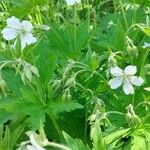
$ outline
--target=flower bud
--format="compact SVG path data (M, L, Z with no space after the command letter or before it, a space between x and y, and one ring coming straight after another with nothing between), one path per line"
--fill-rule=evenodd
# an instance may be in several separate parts
M75 84L75 74L74 76L67 80L65 84L65 87L68 87L74 84Z
M150 64L146 64L144 67L144 70L145 74L150 75Z
M132 115L132 117L131 126L136 127L141 123L141 121L140 117L139 117L136 115Z
M65 91L62 96L62 101L66 101L67 99L67 93Z
M117 60L115 58L115 53L113 53L109 56L108 60L109 66L112 67L117 66Z
M32 80L32 73L30 68L31 67L27 65L24 69L24 74L26 78L30 81Z
M127 51L129 55L134 56L132 57L137 58L138 56L138 51L137 47L133 45L132 48L129 44L127 47Z
M94 52L91 56L91 61L92 69L95 70L99 67L99 58Z
M30 64L30 68L32 72L32 73L38 77L39 77L39 72L37 68L35 66L31 65Z
M70 89L66 90L62 96L62 100L65 101L70 101L72 99L72 95L70 94L70 90L68 90Z
M1 77L3 76L0 76L0 89L3 94L6 94L7 89L7 85L6 81Z
M67 97L66 97L69 102L72 98L72 96L69 91L67 94Z
M131 122L131 117L132 119L131 113L127 112L126 115L126 120L129 125Z

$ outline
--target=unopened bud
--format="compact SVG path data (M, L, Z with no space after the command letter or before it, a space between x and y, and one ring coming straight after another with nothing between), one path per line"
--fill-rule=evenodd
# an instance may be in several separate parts
M146 64L144 67L145 74L150 75L150 64Z
M24 74L26 78L30 81L32 80L32 73L30 67L31 66L26 66L24 70Z
M67 99L67 93L65 91L62 96L62 101L66 101Z
M111 54L108 59L109 66L114 67L117 65L117 60L115 59L115 55L113 54Z
M6 94L7 89L7 85L6 81L1 77L3 76L0 76L0 89L4 95L5 94Z
M132 115L132 119L131 126L136 127L141 123L141 121L140 117L139 117L136 115Z
M68 90L70 89L66 90L62 96L62 100L65 101L70 101L72 99L72 95L70 94L70 90Z
M132 57L137 58L138 56L138 51L137 47L133 45L132 47L128 45L127 47L127 51L129 55L134 56Z
M127 112L126 115L126 120L129 125L131 122L131 117L132 119L131 113Z
M91 59L92 69L95 70L99 67L99 58L94 52L91 56Z
M68 87L75 84L75 74L74 76L67 80L65 84L65 87Z
M35 66L31 65L30 64L30 68L32 72L32 73L38 77L39 77L39 72L37 68Z

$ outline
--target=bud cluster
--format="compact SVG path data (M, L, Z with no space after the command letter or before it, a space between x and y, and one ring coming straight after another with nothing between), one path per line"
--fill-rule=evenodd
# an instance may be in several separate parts
M94 124L96 120L99 121L100 124L103 125L105 124L107 119L105 111L105 105L103 101L97 97L94 97L93 100L95 104L93 112L89 117L88 119L90 123L90 125Z
M127 53L131 56L135 58L139 57L138 56L138 51L137 47L136 47L131 39L127 36L126 37L126 41L127 49Z
M126 107L127 111L126 116L126 120L129 125L130 126L134 128L136 128L141 122L141 121L140 117L137 116L134 111L133 106L131 103L128 107L127 105L127 109Z
M21 65L23 69L22 68L21 76L24 83L27 81L25 80L29 80L31 82L34 74L35 76L39 77L39 73L37 68L34 66L30 64L23 60L22 62L21 60L21 64L17 64L20 66Z
M5 95L6 95L7 89L7 83L6 82L0 74L0 91Z

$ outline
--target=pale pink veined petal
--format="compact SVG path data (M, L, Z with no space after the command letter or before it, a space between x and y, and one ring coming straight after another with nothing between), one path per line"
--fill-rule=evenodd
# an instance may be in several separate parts
M124 71L125 74L130 75L134 75L137 71L137 67L135 66L130 65L126 67Z
M123 87L123 91L124 91L126 95L133 94L134 94L134 89L132 85L129 80L125 80Z
M135 76L131 76L130 79L131 83L137 86L141 86L144 82L143 78Z
M22 24L22 29L27 32L31 32L33 30L33 26L32 26L31 22L24 20L26 21L22 21L21 26Z
M112 79L107 83L110 85L111 89L116 89L121 86L121 85L123 82L124 78L122 77L117 77Z
M110 69L110 73L114 76L119 77L117 76L122 76L123 74L123 70L118 67L114 67Z
M30 33L26 33L26 34L21 36L21 48L24 49L26 45L29 45L34 43L38 40Z
M72 6L70 5L74 5L76 1L74 0L66 0L67 5Z
M19 20L15 17L14 16L12 17L7 19L7 27L15 29L20 29L21 28L21 24Z
M1 33L3 34L3 38L7 40L12 40L16 38L18 34L18 31L15 29L8 28L4 28Z

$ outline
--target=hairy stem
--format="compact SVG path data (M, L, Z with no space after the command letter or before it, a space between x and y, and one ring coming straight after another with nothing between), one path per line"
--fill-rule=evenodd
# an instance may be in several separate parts
M65 139L59 126L56 120L55 119L53 114L49 111L47 113L51 120L59 136L61 140L61 142L65 143Z

